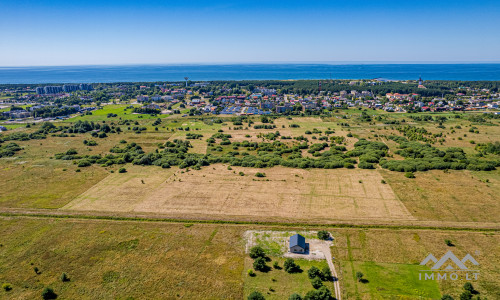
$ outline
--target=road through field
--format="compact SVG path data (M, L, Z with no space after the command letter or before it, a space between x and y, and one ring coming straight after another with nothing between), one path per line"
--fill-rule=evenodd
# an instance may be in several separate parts
M335 297L337 300L341 300L341 294L340 285L335 267L333 263L332 256L330 249L330 246L327 244L323 245L322 246L322 251L324 255L325 256L330 269L333 277L335 289Z

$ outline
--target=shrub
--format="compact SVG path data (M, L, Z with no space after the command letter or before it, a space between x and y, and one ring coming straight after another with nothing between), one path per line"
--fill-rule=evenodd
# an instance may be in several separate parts
M238 176L244 176L245 175L244 172L240 171L238 174L240 175Z
M87 160L82 160L78 163L78 167L86 167L91 166L91 162Z
M451 240L447 239L446 238L445 243L446 245L450 247L454 246L454 245Z
M313 287L313 288L318 289L323 286L323 283L320 277L314 277L311 281L311 283ZM319 273L319 270L318 271Z
M248 269L247 274L251 277L252 277L256 276L255 272L251 269Z
M385 180L381 180L382 185L383 184L386 184L386 181Z
M364 274L363 273L358 271L357 273L356 271L356 277L359 283L360 282L361 282L363 278Z
M267 269L266 261L263 257L259 257L255 259L253 264L253 268L258 271L266 271Z
M406 172L405 175L406 178L415 178L415 176L413 172Z
M255 291L253 292L249 295L247 299L250 300L265 300L264 296L259 292L257 291Z
M291 295L290 296L288 299L289 300L302 300L302 297L298 294L295 293Z
M319 289L310 291L305 295L304 300L328 300L332 299L332 295L330 291L324 286L321 286Z
M70 280L67 274L63 272L64 273L62 273L60 278L62 282L65 282L70 281Z
M297 273L301 271L300 266L297 265L293 259L289 258L287 258L284 263L284 268L287 273Z
M441 300L454 300L453 297L447 294L446 294L442 296Z
M273 268L277 269L281 269L281 267L280 267L278 262L276 260L273 264Z
M328 240L330 237L330 235L328 231L324 230L320 230L319 232L318 230L317 236L319 239L324 240Z
M324 281L328 281L332 280L332 276L331 271L328 265L327 265L323 267L322 272L322 278Z
M460 296L460 300L471 300L473 296L471 292L469 291L464 291Z
M473 294L476 292L473 286L470 282L466 282L463 287L464 290L467 291L468 291Z
M258 172L254 175L257 177L266 177L266 174L264 173Z
M42 295L42 297L44 300L55 299L57 298L57 294L54 292L52 288L47 287L43 290Z
M126 173L127 172L126 168L120 168L118 172L121 173Z
M250 249L249 256L254 259L261 257L263 258L266 257L265 251L264 251L262 247L259 246L255 246Z
M309 279L313 279L314 278L319 277L321 276L321 272L320 271L317 267L313 266L308 270L308 275Z
M7 283L3 283L5 284L2 284L2 289L7 292L12 290L12 288L13 288L11 284Z

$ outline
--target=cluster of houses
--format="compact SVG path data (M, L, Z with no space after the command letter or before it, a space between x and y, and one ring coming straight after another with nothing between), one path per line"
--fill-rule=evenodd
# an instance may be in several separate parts
M36 110L47 107L50 108L57 108L59 109L70 108L74 111L81 113L83 113L87 111L91 111L96 109L96 107L85 107L83 108L79 105L69 105L59 106L38 104L22 109L18 109L1 112L1 116L9 121L22 121L23 119L32 118L35 120L47 121L51 121L59 119L66 119L71 116L64 116L50 117L44 118L36 116Z

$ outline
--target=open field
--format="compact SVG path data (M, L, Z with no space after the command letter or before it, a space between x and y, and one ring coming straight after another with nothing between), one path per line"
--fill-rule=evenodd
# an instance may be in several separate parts
M499 233L446 232L423 230L352 230L348 229L333 231L335 245L332 249L335 264L340 266L340 281L347 299L419 299L420 294L435 295L435 289L432 284L423 288L415 270L421 270L420 262L430 253L434 254L438 259L450 250L461 260L468 252L480 263L472 269L478 269L480 274L478 280L472 283L481 296L490 299L500 299L500 271L498 267L500 260L500 237ZM438 280L440 294L452 294L457 300L465 280ZM355 273L359 271L363 272L368 283L363 283L356 281ZM454 246L450 247L445 244L446 239L451 240ZM388 281L384 282L385 277Z
M241 275L243 271L243 247L240 241L240 233L237 227L216 226L147 224L102 222L101 221L31 220L1 219L0 224L0 283L9 283L14 287L11 292L0 291L0 298L19 299L39 299L44 287L51 286L62 299L213 299L217 298L234 299L241 299L243 292ZM70 278L70 282L62 282L58 279L64 271ZM34 273L34 266L39 269L40 274Z
M91 188L63 208L77 210L151 212L176 216L196 214L215 217L222 216L258 218L264 217L271 218L275 217L293 219L297 221L304 220L351 219L398 219L409 220L413 218L393 193L389 185L381 183L382 178L376 170L347 170L343 169L329 170L300 170L278 167L267 169L265 178L258 178L254 176L259 169L233 167L230 171L226 166L218 164L204 168L200 171L183 172L144 167L130 168L126 174L111 174L105 179ZM244 177L238 175L239 171L246 173Z
M188 224L125 221L0 217L0 283L10 283L14 288L10 292L0 291L0 296L16 299L37 298L45 286L51 286L62 299L123 299L130 298L203 299L210 298L240 299L254 290L260 290L272 299L282 299L281 295L289 295L291 291L303 294L312 288L306 273L288 275L282 270L272 270L267 273L258 272L256 277L248 277L246 270L251 267L251 261L245 253L244 232L250 229L287 231L300 229L252 225ZM479 279L472 282L482 298L495 299L500 297L499 265L500 234L491 232L462 232L433 230L361 229L337 229L328 230L333 234L334 243L331 248L339 276L344 299L417 299L425 293L435 299L437 287L440 294L449 293L457 299L464 281L427 281L423 284L415 279L415 267L431 252L438 258L451 249L460 259L468 252L479 262ZM321 264L325 261L298 261L305 271L312 265ZM353 274L362 270L368 283L357 282ZM58 278L64 271L72 280L63 283ZM272 260L283 266L283 258L273 256ZM443 242L449 238L455 246L450 248ZM41 272L38 276L34 271L35 266Z
M499 222L500 203L499 199L500 193L500 171L482 172L458 171L451 171L447 173L437 170L418 173L414 180L408 180L402 173L380 170L381 174L392 188L397 197L402 201L411 214L421 220L455 221L468 222Z

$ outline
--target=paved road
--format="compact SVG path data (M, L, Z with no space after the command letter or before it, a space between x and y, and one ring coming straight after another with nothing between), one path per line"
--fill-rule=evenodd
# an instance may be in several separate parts
M322 251L325 256L332 274L334 282L335 292L335 297L337 300L341 300L341 294L340 285L338 279L338 275L334 266L330 249L329 245L326 244L322 246Z

